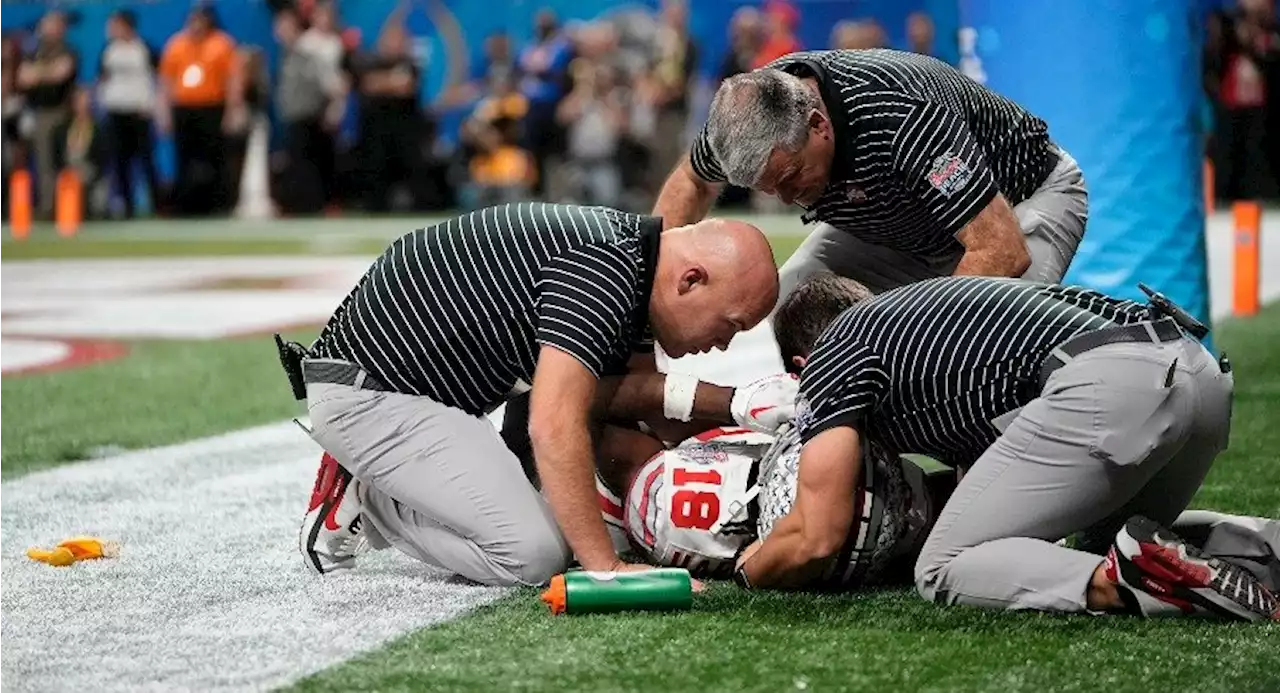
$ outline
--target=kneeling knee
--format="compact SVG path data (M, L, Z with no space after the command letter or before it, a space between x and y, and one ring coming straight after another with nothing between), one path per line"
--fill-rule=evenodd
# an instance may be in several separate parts
M938 579L944 566L942 561L935 557L922 552L917 559L914 568L914 581L917 592L921 597L929 601L934 601L936 596Z
M556 531L544 531L525 538L515 549L511 558L510 571L519 585L537 586L547 583L553 576L562 572L568 567L570 552L563 538Z

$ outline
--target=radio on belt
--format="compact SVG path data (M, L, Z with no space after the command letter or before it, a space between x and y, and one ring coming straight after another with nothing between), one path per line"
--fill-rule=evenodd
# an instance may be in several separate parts
M1149 297L1149 305L1153 319L1159 319L1163 317L1171 317L1179 326L1197 339L1203 339L1209 332L1209 328L1188 313L1161 293L1155 291L1140 281L1137 286Z

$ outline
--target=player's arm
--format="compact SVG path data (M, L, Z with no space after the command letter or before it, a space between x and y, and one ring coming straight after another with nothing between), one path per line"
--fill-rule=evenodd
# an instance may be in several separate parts
M705 430L708 424L734 424L771 435L793 415L798 384L794 377L789 375L770 376L741 387L727 387L701 381L686 375L654 373L629 373L623 376L603 378L596 394L594 410L601 419L650 422L663 420L684 422L695 421L704 423L697 430Z
M704 125L693 143L687 156L683 157L665 182L655 203L652 215L663 217L664 230L682 226L699 221L706 216L718 196L725 178L719 163L711 149Z
M806 443L801 453L796 497L791 511L777 522L768 537L750 554L744 552L742 571L750 587L777 588L805 587L820 577L830 558L837 554L847 537L853 518L856 483L860 473L861 457L859 435L853 428L841 426L825 430Z
M964 119L946 108L934 104L920 103L905 117L886 126L896 130L892 145L892 159L895 171L906 190L919 201L937 233L953 237L964 245L965 252L953 274L1013 277L1021 276L1030 266L1030 255L1021 229L1011 207L1001 193L979 145Z

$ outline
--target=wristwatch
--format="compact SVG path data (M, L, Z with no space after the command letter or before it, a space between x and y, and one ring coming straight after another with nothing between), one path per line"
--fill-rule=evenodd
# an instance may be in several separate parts
M743 566L738 566L733 573L732 578L733 582L740 587L747 590L752 589L752 586Z

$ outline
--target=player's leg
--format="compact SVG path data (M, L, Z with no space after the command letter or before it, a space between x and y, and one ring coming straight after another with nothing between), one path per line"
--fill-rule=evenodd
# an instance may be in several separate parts
M525 477L518 460L489 421L421 397L356 389L339 385L310 385L308 391L314 438L354 475L363 518L390 544L410 556L485 584L540 584L567 566L570 553L547 503Z
M1186 434L1189 391L1178 387L1157 387L1177 353L1172 346L1116 344L1085 353L1052 374L1042 396L1026 406L964 476L931 531L915 569L916 584L923 597L941 603L958 603L995 608L1080 612L1088 609L1088 589L1103 560L1098 556L1052 543L1111 515L1135 495L1176 452Z
M1062 152L1060 161L1041 187L1028 198L1014 207L1014 212L1024 233L1031 259L1031 266L1023 275L1027 280L1049 283L1059 283L1069 267L1084 233L1088 212L1088 197L1082 173L1077 163L1066 152Z

